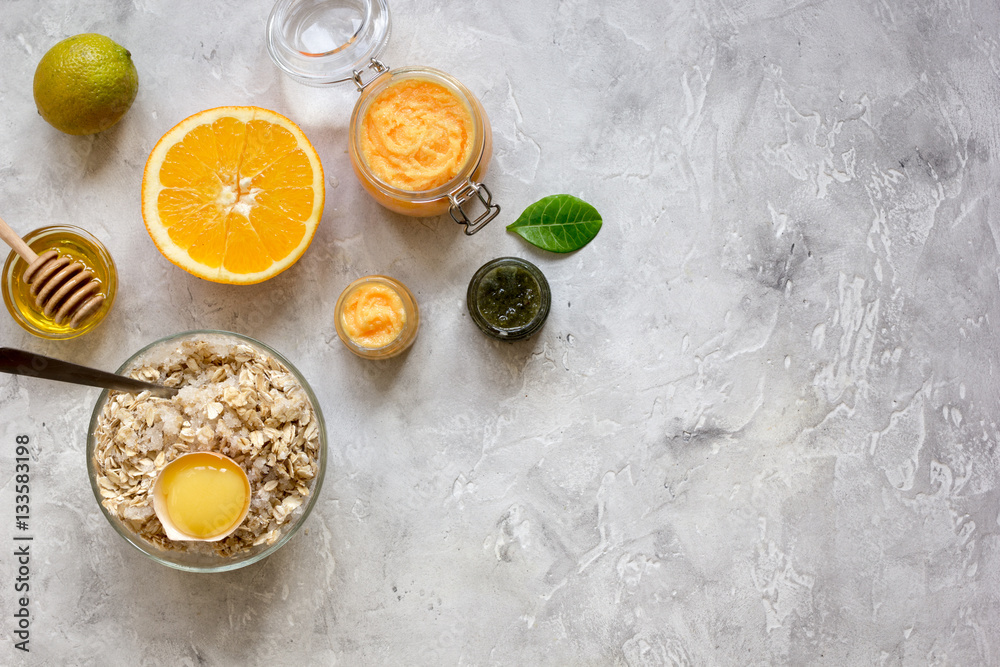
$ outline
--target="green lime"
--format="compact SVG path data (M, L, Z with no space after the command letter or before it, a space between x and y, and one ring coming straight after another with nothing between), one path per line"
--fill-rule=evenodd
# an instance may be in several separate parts
M138 84L137 72L128 50L103 35L88 33L68 38L56 44L42 58L35 71L33 90L36 106L40 115L54 127L66 133L76 135L94 134L114 125L129 109L137 94Z

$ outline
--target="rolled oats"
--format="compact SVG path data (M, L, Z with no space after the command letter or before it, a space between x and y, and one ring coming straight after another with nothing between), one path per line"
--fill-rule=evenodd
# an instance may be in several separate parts
M172 400L152 397L146 391L136 395L111 391L96 425L94 461L98 476L96 481L106 509L137 535L166 550L202 550L207 544L220 556L234 556L255 546L277 542L311 491L312 481L319 471L320 441L313 408L299 380L277 360L250 345L206 338L182 341L173 352L141 363L129 372L132 377L182 388ZM158 473L171 461L188 451L215 451L231 457L246 471L251 485L251 505L246 519L235 532L222 541L207 543L169 541L152 508L152 488Z

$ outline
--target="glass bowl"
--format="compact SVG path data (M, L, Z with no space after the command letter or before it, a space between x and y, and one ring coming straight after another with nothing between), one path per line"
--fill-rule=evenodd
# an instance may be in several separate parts
M166 357L185 341L204 339L214 342L249 345L280 363L293 375L301 386L313 410L318 432L317 458L315 475L306 485L309 490L301 505L288 514L289 518L280 526L277 540L270 544L261 544L232 555L224 556L194 546L192 551L165 549L135 533L126 522L114 515L105 507L98 479L101 475L95 458L98 426L110 394L108 390L102 392L95 406L88 431L87 448L87 464L92 490L104 516L119 535L144 554L159 563L176 569L193 572L219 572L237 569L262 560L286 544L305 522L315 504L320 492L326 467L327 439L325 424L318 400L304 377L285 357L266 345L249 337L230 332L206 330L196 330L169 336L154 342L135 353L118 369L117 374L125 374L147 361L156 361Z
M30 293L30 286L24 282L22 276L29 265L14 252L10 252L3 267L2 292L4 301L9 313L19 325L32 334L44 339L61 340L73 338L91 331L101 323L113 305L117 290L117 270L111 255L100 241L84 229L68 225L53 225L37 229L24 236L23 240L38 254L53 249L60 253L84 264L92 271L105 296L104 302L95 313L82 322L81 326L74 328L67 322L60 324L44 314Z

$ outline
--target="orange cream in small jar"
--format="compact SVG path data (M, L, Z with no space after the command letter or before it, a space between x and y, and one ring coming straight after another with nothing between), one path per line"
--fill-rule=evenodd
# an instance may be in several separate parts
M345 346L359 356L371 359L384 359L398 355L411 346L415 338L419 323L419 312L412 294L402 283L385 276L374 275L364 277L353 282L343 291L335 307L335 324L337 332Z

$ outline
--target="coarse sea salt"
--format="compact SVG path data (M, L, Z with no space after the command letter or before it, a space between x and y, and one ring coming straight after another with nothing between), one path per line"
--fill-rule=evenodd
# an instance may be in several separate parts
M145 392L136 395L111 391L96 426L94 460L104 507L133 533L165 550L210 551L223 558L237 555L260 545L273 545L290 526L309 493L319 468L320 444L319 429L309 397L297 378L278 360L251 345L218 334L202 338L179 341L173 348L151 350L128 371L128 375L182 389L171 399L154 398ZM247 518L233 534L219 542L170 541L152 510L152 488L158 474L172 460L189 451L214 451L230 457L246 471L251 484L251 503Z

